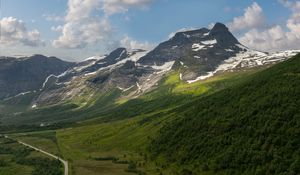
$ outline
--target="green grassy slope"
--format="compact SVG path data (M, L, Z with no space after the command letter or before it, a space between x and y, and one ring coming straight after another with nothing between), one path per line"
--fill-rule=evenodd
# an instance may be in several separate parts
M74 102L70 101L66 103L57 105L43 107L38 109L30 109L27 103L29 97L25 96L19 99L18 102L13 101L9 103L5 103L5 109L9 109L10 105L19 110L27 109L24 113L15 113L8 115L0 115L0 120L3 125L26 125L30 124L39 125L42 123L46 124L61 123L68 123L101 117L106 120L116 120L126 118L134 117L142 113L147 113L164 109L173 108L188 102L192 99L197 98L200 96L207 95L237 83L243 80L243 77L261 70L262 69L255 69L244 72L222 74L207 80L190 84L180 81L179 76L179 72L173 72L167 75L159 84L158 88L136 99L131 100L124 97L120 90L115 89L107 93L98 93L83 107Z
M40 174L47 175L63 175L63 169L62 164L58 161L54 159L50 158L45 155L30 148L25 147L25 146L18 143L14 140L0 136L0 174L3 175L42 175Z
M258 70L243 72L222 74L212 78L192 84L187 84L180 81L178 72L174 72L165 78L157 89L134 100L121 99L116 101L113 94L109 95L105 104L114 104L107 109L101 108L101 100L88 108L79 111L67 113L63 118L87 114L86 120L55 132L35 133L20 137L29 140L34 144L57 151L57 147L62 156L70 161L71 173L76 175L87 174L131 174L125 171L135 166L135 170L149 174L162 174L166 175L183 174L299 174L299 127L299 106L300 56L289 60L262 71ZM43 112L50 117L51 112L59 117L59 107L56 114L51 110ZM116 163L115 159L120 161L125 164Z
M59 130L55 132L50 131L29 133L17 135L18 139L30 142L33 145L54 153L59 150L58 154L70 161L71 169L74 174L83 174L87 172L91 174L101 174L111 172L111 174L129 174L125 170L128 168L130 161L133 161L139 171L147 172L147 174L159 174L161 168L156 165L155 161L150 161L147 157L148 153L147 146L152 139L155 138L160 128L173 120L174 114L169 112L180 106L198 98L202 98L225 88L242 82L245 78L260 70L252 70L252 71L240 73L230 73L219 75L213 78L192 84L187 84L179 80L179 74L174 72L165 78L157 89L144 95L137 99L121 103L115 100L115 107L104 111L98 110L103 114L96 118L81 122L68 128ZM113 157L127 162L127 164L112 163L111 161L97 161L93 158ZM167 170L165 173L172 175L178 168L174 170ZM44 111L45 114L52 111ZM93 107L97 109L97 105Z
M255 75L250 78L245 82L212 95L192 102L180 107L173 111L175 120L164 127L159 132L160 134L152 141L149 147L153 159L162 159L161 163L166 167L180 164L186 173L203 174L207 174L211 173L218 174L300 174L300 60L300 54L298 56Z

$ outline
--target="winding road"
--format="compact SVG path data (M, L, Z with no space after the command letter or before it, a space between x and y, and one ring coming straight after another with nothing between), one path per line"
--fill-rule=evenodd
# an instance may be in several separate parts
M48 156L56 159L62 162L64 166L64 175L68 175L70 173L68 173L69 171L68 166L68 162L57 156L42 150L26 143L19 141L17 142L25 146L33 149L44 154ZM4 136L7 138L8 138L8 136Z

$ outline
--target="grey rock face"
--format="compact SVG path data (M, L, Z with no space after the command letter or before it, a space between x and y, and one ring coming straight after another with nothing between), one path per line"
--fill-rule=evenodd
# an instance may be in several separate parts
M158 45L154 50L150 52L139 60L139 64L154 65L162 65L167 62L172 61L176 61L177 68L179 68L179 62L187 68L186 75L189 74L189 75L193 74L192 78L210 71L212 71L225 60L235 55L243 50L239 45L240 45L239 41L230 33L228 29L225 25L220 23L216 23L214 27L210 30L206 28L190 31L176 33L174 37L169 40Z
M38 90L43 84L43 83L48 76L52 74L57 75L65 71L74 65L74 63L66 62L54 57L47 57L40 55L35 55L30 57L16 58L4 58L0 59L0 99L1 99L13 96L23 92Z
M126 89L136 84L142 76L151 74L153 73L153 69L144 67L137 66L135 62L131 61L127 61L126 63L119 67L113 70L109 70L101 72L94 78L90 79L89 81L94 84L101 84L109 88L114 87L118 87L122 89Z

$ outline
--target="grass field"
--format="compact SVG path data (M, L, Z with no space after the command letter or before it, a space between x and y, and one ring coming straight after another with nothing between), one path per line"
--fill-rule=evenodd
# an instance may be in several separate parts
M39 168L39 171L41 167L37 167L37 165L34 165L29 162L29 160L36 160L41 159L46 160L50 159L45 155L39 152L35 151L20 144L13 140L5 138L1 136L0 139L0 175L31 175L36 172Z
M154 161L150 159L147 147L152 139L156 137L159 132L160 128L175 120L171 111L181 105L203 97L245 80L243 78L261 70L257 69L240 73L227 73L202 81L191 84L183 83L179 78L179 73L173 72L162 81L160 86L153 91L148 93L133 101L126 101L121 103L115 102L117 107L109 110L98 117L96 112L94 117L76 124L72 127L61 129L54 131L44 131L16 134L12 136L49 152L60 156L69 161L72 175L99 174L123 175L140 173L144 172L148 174L159 174L162 172L167 175L172 175L178 172L179 167L173 166L166 169L160 164L161 160Z
M50 153L56 155L60 157L62 156L60 152L60 150L57 143L56 132L57 131L42 131L38 132L34 132L30 133L13 134L12 136L18 140L27 143L29 143L34 146L40 149L45 150Z

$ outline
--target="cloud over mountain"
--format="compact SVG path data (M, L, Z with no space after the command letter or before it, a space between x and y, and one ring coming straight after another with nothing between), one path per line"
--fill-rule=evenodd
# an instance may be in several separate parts
M61 35L51 43L55 48L63 48L74 49L83 48L90 44L103 43L103 47L110 48L113 46L122 44L127 43L132 46L135 45L135 46L139 45L137 41L132 41L128 42L128 38L124 38L120 43L115 38L115 30L110 23L109 16L118 13L123 13L127 11L131 7L145 7L150 4L154 0L69 0L67 14L65 18L65 24L61 27L52 27L52 31L61 31Z
M40 38L40 32L36 29L29 31L26 26L24 22L13 17L5 17L0 20L1 31L1 35L0 44L3 45L13 45L20 44L26 46L36 47L44 45L44 43Z
M264 27L266 22L264 12L263 14L263 10L255 1L253 4L245 9L245 13L241 16L237 17L234 18L233 21L228 24L230 30L234 32L244 30L255 28L259 28Z
M254 28L244 34L240 39L242 43L248 46L259 50L272 51L284 50L289 49L298 49L300 44L300 1L290 1L286 0L284 1L280 0L280 2L286 7L290 9L292 13L290 17L286 21L286 26L276 25L268 28L264 30L259 30L259 28Z
M128 11L129 8L136 7L142 8L146 7L153 2L155 1L153 0L102 0L103 5L102 8L107 15L111 15L117 13L122 13Z

